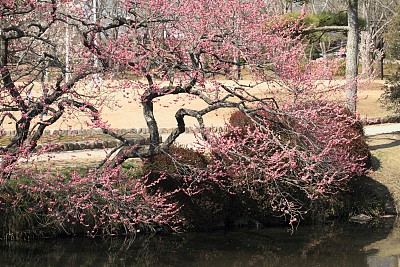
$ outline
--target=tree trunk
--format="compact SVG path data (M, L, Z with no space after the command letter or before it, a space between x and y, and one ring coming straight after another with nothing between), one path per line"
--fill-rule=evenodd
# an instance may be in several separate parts
M384 80L384 60L383 55L378 61L378 65L379 75L381 80Z
M357 95L357 85L358 63L358 0L348 0L348 33L346 55L346 105L350 110L354 112L356 111Z
M234 77L236 79L240 80L241 78L241 73L240 58L240 54L241 53L237 52L235 57L234 58L234 62L237 64L233 66L234 70L233 78Z
M154 116L153 108L153 104L152 101L142 101L143 110L143 114L147 124L149 130L150 138L150 151L153 151L155 147L159 145L160 141L158 126L156 120Z
M383 37L380 37L379 40L378 45L377 43L376 47L379 52L378 68L380 77L382 81L384 78L384 60L385 56L384 49L384 41Z
M372 53L373 47L372 40L370 32L366 31L362 31L360 35L361 40L360 45L361 64L362 68L362 76L363 78L367 78L371 76L372 74L373 67L372 62Z
M327 60L326 44L324 41L321 41L320 44L321 52L322 56L325 61Z

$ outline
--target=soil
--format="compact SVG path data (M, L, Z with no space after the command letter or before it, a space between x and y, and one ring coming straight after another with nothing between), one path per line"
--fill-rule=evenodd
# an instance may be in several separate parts
M135 96L131 94L128 99L121 94L113 96L114 102L110 102L109 106L103 108L102 113L105 122L109 123L111 128L120 129L145 128L146 124L142 114L142 107L134 101ZM154 106L154 112L159 128L166 128L175 127L177 123L174 116L175 112L181 107L193 109L197 110L206 107L205 103L198 99L181 98L177 102L174 96L169 96L161 98ZM379 79L367 85L360 86L358 93L359 102L357 107L361 118L372 118L381 117L392 114L380 105L379 99L384 89L384 82ZM70 129L77 130L86 129L89 118L79 114L73 114L66 118L62 121L48 127L47 129L56 130L66 130ZM207 114L204 119L206 126L221 126L228 120L233 109L220 109L220 110ZM197 126L197 121L193 118L185 117L186 126ZM256 87L253 91L257 92L269 90L268 85L264 84ZM13 130L13 125L4 123L4 130ZM241 83L248 84L253 83L249 80L245 80ZM341 79L337 83L344 83Z

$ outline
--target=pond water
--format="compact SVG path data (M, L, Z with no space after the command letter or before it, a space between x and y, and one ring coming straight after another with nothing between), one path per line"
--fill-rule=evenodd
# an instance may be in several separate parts
M0 241L0 266L176 266L308 266L400 266L400 224L395 222L378 225L358 225L349 223L320 226L302 226L292 233L288 228L248 229L202 233L166 235L156 235L152 237L138 237L134 240L113 239L70 238L21 242L10 242Z

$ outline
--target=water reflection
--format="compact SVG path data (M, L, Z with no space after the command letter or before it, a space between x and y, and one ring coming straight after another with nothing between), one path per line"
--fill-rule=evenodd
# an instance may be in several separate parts
M261 230L244 230L225 232L183 234L168 236L155 236L151 238L137 238L134 242L121 239L106 240L100 239L76 238L22 242L1 243L0 256L0 266L203 266L374 266L399 266L400 244L400 228L398 222L393 229L391 225L374 226L349 224L333 225L321 227L309 226L300 228L292 234L285 228L273 228Z
M389 235L383 239L370 244L365 247L365 251L370 252L372 251L375 252L374 255L368 258L368 262L369 266L380 266L389 267L396 266L396 267L400 266L400 220L397 220L394 224L393 228Z

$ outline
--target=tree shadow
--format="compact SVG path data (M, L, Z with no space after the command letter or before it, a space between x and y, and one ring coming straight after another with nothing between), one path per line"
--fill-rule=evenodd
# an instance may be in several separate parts
M395 201L392 194L388 188L388 187L376 180L366 175L353 179L350 183L350 191L348 194L346 199L351 202L347 204L349 204L354 214L366 214L379 217L383 215L397 215L397 211Z
M397 215L396 204L392 194L387 186L367 175L354 180L353 181L353 189L358 192L357 196L360 197L359 202L364 204L367 209L375 210L376 212L391 215ZM400 132L367 137L368 141L373 145L369 145L370 151L383 150L400 146ZM381 159L370 153L370 170L375 171L379 170L382 164Z
M386 137L384 134L382 137L372 136L366 138L370 141L374 140L377 141L384 141L384 143L382 144L372 145L370 146L370 150L372 151L380 149L392 148L393 147L400 146L400 133L396 132L398 133L394 133L390 134L390 138L387 134Z
M371 151L381 149L391 148L396 146L400 146L400 140L391 138L385 138L386 140L390 140L393 142L383 144L370 146L370 149Z
M378 158L373 155L371 155L370 162L371 166L371 170L374 171L375 171L379 170L381 166L381 162L379 158Z

